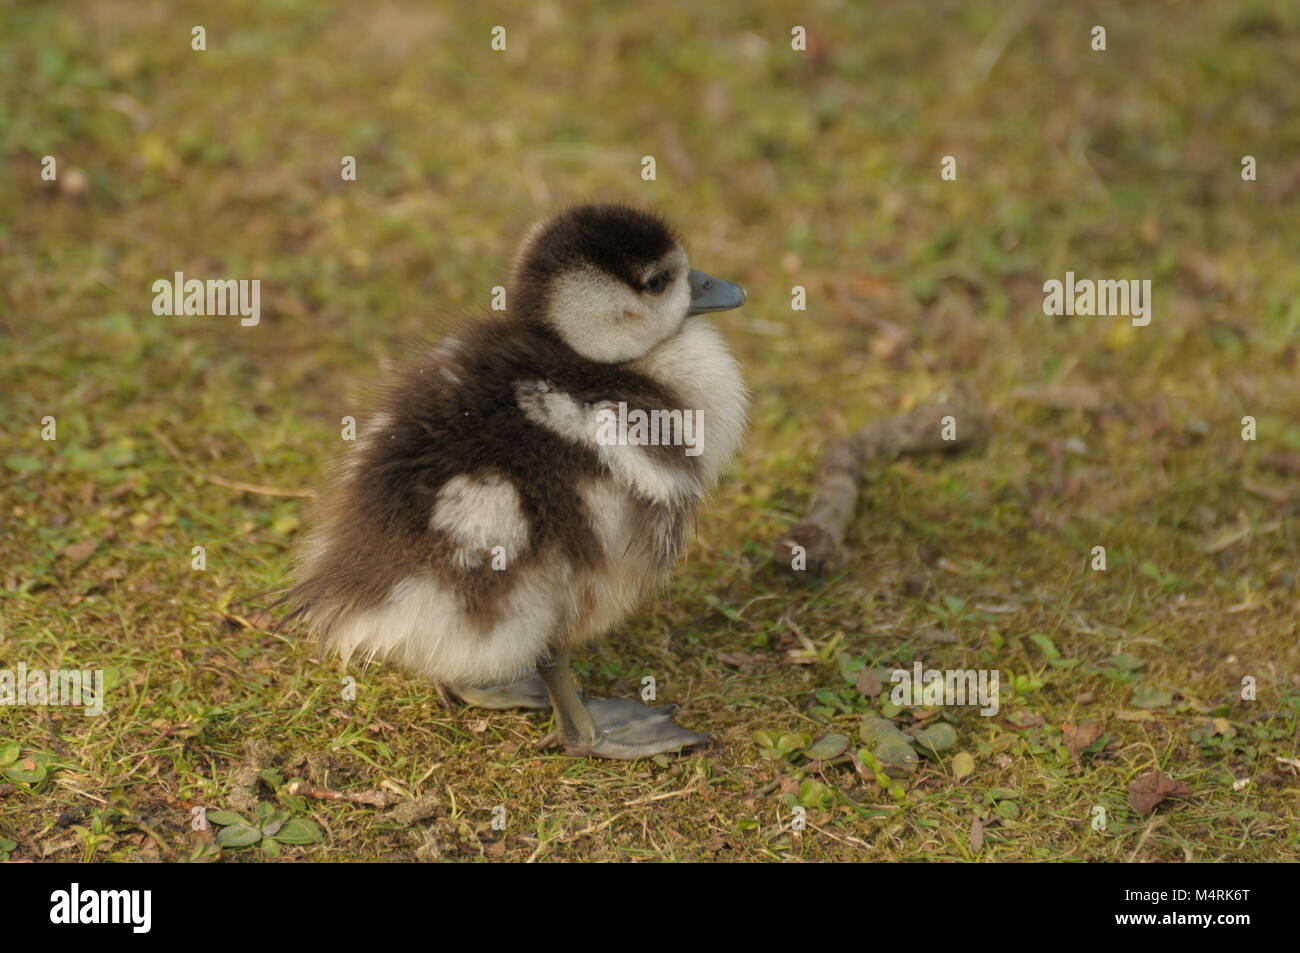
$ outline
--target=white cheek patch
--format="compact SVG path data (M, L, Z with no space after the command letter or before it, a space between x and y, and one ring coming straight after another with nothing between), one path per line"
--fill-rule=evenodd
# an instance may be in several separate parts
M687 274L689 269L683 268L680 275L674 278L669 287L668 291L659 298L657 307L666 320L680 322L689 310L691 294Z
M526 547L529 535L529 525L521 506L518 491L508 480L493 474L485 476L458 475L447 482L437 495L430 520L430 527L446 534L458 547L454 556L458 564L465 568L477 566L491 556L495 547L502 547L507 560L512 562Z
M662 466L637 445L612 445L601 442L598 437L606 427L611 415L617 418L618 408L614 403L585 404L542 381L530 381L517 384L516 393L520 409L528 419L566 440L592 448L617 480L643 498L653 502L671 502L698 496L701 488L690 473Z
M585 268L562 274L552 282L547 311L547 320L573 350L582 356L601 363L620 363L641 356L676 328L676 320L666 325L663 314L647 305L646 299L622 282L593 268Z

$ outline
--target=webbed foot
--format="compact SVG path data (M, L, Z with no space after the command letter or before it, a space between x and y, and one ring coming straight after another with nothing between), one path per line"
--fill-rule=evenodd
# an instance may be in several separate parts
M556 730L540 743L541 748L556 743L562 744L568 754L577 757L592 756L624 760L632 760L678 750L710 741L709 736L684 729L674 723L670 716L675 706L649 708L635 701L620 699L586 699L580 694L568 668L567 656L562 654L540 667L539 673L548 691L555 714Z
M670 717L676 706L672 705L651 708L629 699L588 699L585 704L595 726L595 738L588 742L580 741L577 750L566 744L569 753L624 760L632 760L703 744L711 740L709 735L691 731L675 724Z
M476 688L472 687L448 686L451 693L460 698L465 704L480 708L494 710L505 710L518 708L544 710L551 707L546 687L541 677L535 673L513 682Z

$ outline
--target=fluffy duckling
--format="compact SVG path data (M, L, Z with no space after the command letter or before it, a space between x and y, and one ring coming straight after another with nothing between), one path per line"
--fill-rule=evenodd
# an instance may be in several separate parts
M290 600L328 647L342 657L385 658L475 705L554 708L558 740L571 755L631 759L696 745L709 738L673 724L670 707L650 709L634 701L585 698L570 675L568 654L621 624L666 577L689 537L697 505L741 446L749 398L738 366L717 330L696 315L743 305L742 288L691 269L685 247L660 217L621 205L582 205L535 225L521 245L509 287L510 311L463 327L389 383L373 425L349 452L322 503ZM684 420L694 422L691 445L680 445ZM626 425L648 417L651 428Z

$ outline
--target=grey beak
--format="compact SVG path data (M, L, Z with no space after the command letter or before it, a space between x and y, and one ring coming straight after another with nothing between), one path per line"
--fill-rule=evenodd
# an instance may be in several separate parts
M743 305L746 299L745 291L738 285L716 278L693 269L689 273L688 279L691 296L688 314L697 314L735 309Z

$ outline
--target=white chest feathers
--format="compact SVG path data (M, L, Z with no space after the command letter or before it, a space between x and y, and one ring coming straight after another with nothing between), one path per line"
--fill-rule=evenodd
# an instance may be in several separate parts
M672 390L684 403L683 410L690 409L697 412L701 469L706 488L715 484L722 471L738 452L746 429L749 397L739 365L730 352L721 333L704 318L688 318L681 331L629 366L634 370Z

